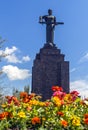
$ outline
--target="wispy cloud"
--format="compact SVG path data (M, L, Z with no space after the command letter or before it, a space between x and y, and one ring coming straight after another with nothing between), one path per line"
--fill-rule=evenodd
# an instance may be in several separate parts
M76 68L72 68L70 71L71 74L73 72L76 71Z
M88 61L88 52L82 56L79 61L79 62L83 62Z
M82 97L88 97L88 80L77 80L72 82L71 81L70 86L71 90L77 90L80 94Z
M30 74L29 70L25 69L20 69L16 66L8 65L7 66L3 66L2 68L2 72L5 73L10 80L23 80L31 76L31 72Z
M5 50L0 50L0 54L2 57L2 55L6 57L4 57L8 63L21 63L25 62L30 61L30 57L27 55L28 56L24 56L20 58L19 57L17 53L19 52L19 49L17 48L18 47L12 46L12 48L6 47Z

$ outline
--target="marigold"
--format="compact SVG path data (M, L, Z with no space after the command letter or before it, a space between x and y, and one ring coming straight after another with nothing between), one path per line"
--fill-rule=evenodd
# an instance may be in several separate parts
M72 125L75 126L80 126L81 125L80 122L80 118L76 116L73 116L72 121Z
M60 122L62 126L67 127L68 126L68 122L65 120L61 120Z
M25 118L26 117L25 113L21 111L21 113L20 111L17 115L21 118Z
M14 105L19 106L20 103L19 102L17 98L18 97L12 96L6 96L8 104L11 104L13 101Z
M84 121L84 123L88 125L88 118L85 118Z
M44 105L45 107L45 102L39 102L39 106L43 107Z
M52 99L55 105L60 106L62 105L62 101L57 97L53 97Z
M38 101L34 99L35 100L30 100L29 104L32 105L39 105L39 101Z
M57 112L57 115L62 116L64 116L64 113L60 111L61 112Z
M2 112L0 115L0 120L2 120L6 117L5 116Z
M51 103L52 102L46 101L45 104L46 107L48 107Z
M64 97L64 101L69 104L70 103L72 103L73 102L72 97L72 95L70 94L66 94Z
M33 110L32 109L32 107L28 106L27 109L29 111Z
M6 108L8 106L5 104L0 105L3 107L1 108Z
M88 113L87 113L85 114L84 115L84 123L88 125Z
M26 103L30 102L29 101L29 99L27 98L23 98L23 102Z
M20 98L27 98L28 96L27 92L20 92Z
M86 118L88 118L88 113L87 113L83 116Z
M38 117L33 117L32 120L31 120L33 125L38 124L42 123L40 122L40 118Z
M10 117L11 119L12 115L10 112L2 112L0 115L0 120L3 120L5 118Z

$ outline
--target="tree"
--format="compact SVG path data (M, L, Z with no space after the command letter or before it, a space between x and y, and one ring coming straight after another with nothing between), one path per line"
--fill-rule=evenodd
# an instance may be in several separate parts
M3 95L4 91L3 93L4 86L3 88L3 80L1 79L5 78L2 76L4 76L2 70L0 70L0 105L2 103L3 99ZM3 40L1 36L0 38L0 48L2 48L4 43L6 40L4 38ZM4 53L0 53L0 61L1 63L1 59L6 56ZM2 51L1 50L1 52L2 52Z
M20 94L21 90L20 92L17 88L13 88L13 96L17 97L19 100L20 96ZM24 92L28 93L29 95L30 91L30 86L28 85L26 86L24 86Z
M28 85L26 86L24 86L24 92L27 92L29 95L30 91L30 86Z

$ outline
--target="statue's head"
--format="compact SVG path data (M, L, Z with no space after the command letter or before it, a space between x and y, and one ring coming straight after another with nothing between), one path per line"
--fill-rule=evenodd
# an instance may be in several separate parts
M49 16L50 15L52 15L52 10L50 8L48 11Z

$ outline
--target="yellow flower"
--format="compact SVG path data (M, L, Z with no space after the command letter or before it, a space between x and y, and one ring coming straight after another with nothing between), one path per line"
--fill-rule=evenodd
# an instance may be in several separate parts
M25 113L21 111L21 113L20 111L17 115L21 118L25 118L26 117Z
M81 125L80 122L80 118L76 116L73 116L72 121L72 125L75 126L80 126Z
M0 105L3 107L1 108L4 108L8 106L5 104Z
M43 102L39 102L39 104L41 107L46 105L45 104L44 102Z
M53 97L53 101L57 106L61 106L62 102L61 101L58 97L54 96L56 97Z
M67 102L71 102L72 101L72 97L71 94L66 94L64 98L65 101Z
M30 100L29 105L39 105L39 101L38 101L34 99L35 100Z
M42 116L42 121L45 121L47 119L43 117Z

